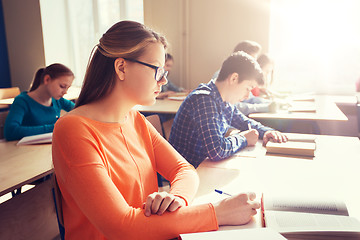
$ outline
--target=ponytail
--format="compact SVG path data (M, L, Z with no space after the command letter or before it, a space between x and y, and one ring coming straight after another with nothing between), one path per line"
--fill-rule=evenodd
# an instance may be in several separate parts
M38 87L41 83L43 78L43 74L45 69L44 68L40 68L36 73L33 81L30 87L30 88L29 92L33 91L38 88Z
M53 64L48 66L49 67L44 68L40 68L36 73L33 81L30 88L29 92L36 90L43 82L45 75L49 75L51 79L54 79L63 76L74 76L73 72L67 67L61 64L57 63Z

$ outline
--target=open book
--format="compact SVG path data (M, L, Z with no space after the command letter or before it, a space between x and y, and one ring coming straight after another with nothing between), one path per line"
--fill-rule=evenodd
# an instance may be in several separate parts
M309 240L314 239L360 239L360 222L355 218L349 216L346 206L343 202L334 200L322 199L307 198L291 197L274 198L266 196L262 196L263 225L279 232L288 239L305 239Z
M288 138L288 142L284 143L277 143L269 141L266 145L266 149L267 153L282 154L311 157L315 156L316 144L316 136L312 135L299 134L289 133L285 133L285 134Z
M196 233L182 234L180 235L182 240L204 240L202 239L211 240L219 240L223 239L230 240L236 240L240 239L249 240L285 240L285 238L275 231L271 229L267 228L255 228L251 229L238 229L230 230L216 231Z
M24 137L16 144L19 145L26 145L37 144L52 143L52 137L53 133L52 132L50 133L41 134L30 136Z

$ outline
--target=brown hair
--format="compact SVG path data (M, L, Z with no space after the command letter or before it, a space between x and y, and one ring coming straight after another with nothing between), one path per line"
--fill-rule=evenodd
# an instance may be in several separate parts
M64 65L59 63L55 63L48 66L44 68L40 68L36 73L33 81L30 87L29 92L36 90L43 82L46 75L49 75L51 79L55 79L62 76L74 76L73 72L67 67Z
M166 53L165 56L165 61L171 60L175 61L174 60L173 56L169 53Z
M165 37L155 32L141 23L130 21L122 21L113 25L100 39L95 51L88 64L82 89L78 99L76 103L76 107L96 101L102 98L112 90L116 82L114 63L117 58L121 58L138 59L144 52L149 44L159 42L166 48L167 44Z
M216 81L220 82L225 80L230 74L237 73L239 77L238 78L239 82L246 80L255 79L259 85L263 85L264 81L262 71L259 65L255 59L251 56L243 51L239 51L232 54L224 61L221 69L220 70L219 75Z
M257 55L261 50L261 45L258 43L254 41L246 40L243 41L237 44L233 51L234 52L243 51L248 54L252 56Z
M268 64L271 64L272 66L272 68L270 74L270 79L267 80L269 85L270 84L273 82L274 74L274 61L269 55L265 54L261 54L258 58L257 61L262 69Z

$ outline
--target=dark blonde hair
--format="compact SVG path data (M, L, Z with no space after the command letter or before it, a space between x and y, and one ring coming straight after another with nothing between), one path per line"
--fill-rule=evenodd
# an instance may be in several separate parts
M145 51L149 44L160 42L166 49L167 43L165 37L155 32L141 23L130 21L122 21L113 25L101 38L88 65L85 75L82 90L76 103L76 107L90 103L101 99L109 93L110 93L115 85L116 75L114 63L117 58L121 58L138 59Z
M59 63L55 63L48 66L44 68L40 68L36 73L33 81L30 87L29 92L36 90L43 82L46 75L49 75L52 80L63 76L74 76L73 72L67 67L64 65Z

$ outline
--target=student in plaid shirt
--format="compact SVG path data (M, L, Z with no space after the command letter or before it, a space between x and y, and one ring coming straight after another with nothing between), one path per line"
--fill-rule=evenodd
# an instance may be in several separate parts
M255 59L243 51L234 53L225 60L220 71L218 78L212 80L207 84L201 84L193 91L189 95L183 102L176 115L171 131L169 141L179 153L193 165L197 167L206 157L213 161L218 161L229 157L245 147L255 145L259 137L263 139L264 145L270 140L277 142L284 142L288 140L285 135L254 120L247 117L234 107L234 104L247 98L252 88L263 83L263 77L261 69ZM230 128L235 128L230 134L226 134Z

